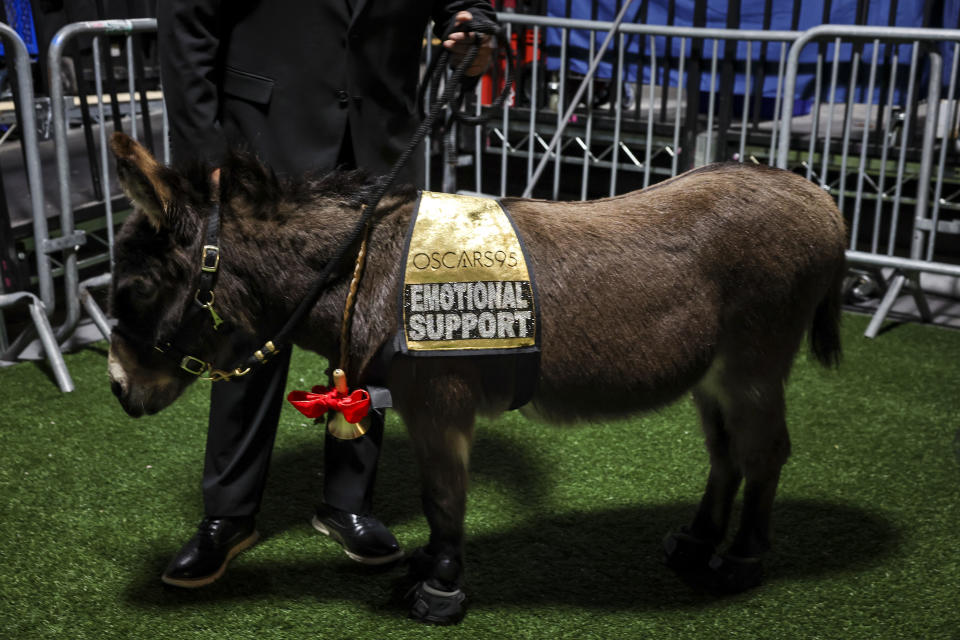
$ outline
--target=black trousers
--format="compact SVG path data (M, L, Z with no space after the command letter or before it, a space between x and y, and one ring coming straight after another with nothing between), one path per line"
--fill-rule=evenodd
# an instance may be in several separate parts
M290 348L277 355L266 365L247 376L230 381L213 383L202 486L205 512L209 516L232 517L254 515L259 511L273 448L281 406L283 402L290 357ZM377 465L383 435L384 413L371 411L371 425L367 435L351 440L338 440L325 429L323 501L332 506L353 513L370 513Z
M255 515L259 510L265 485L286 386L291 350L286 349L249 375L226 382L217 382L212 385L204 470L202 482L205 515L225 517ZM383 434L384 413L371 411L371 427L364 436L351 440L338 440L325 429L323 501L330 505L351 513L370 513L373 489ZM339 161L341 168L354 168L355 163L349 131L345 131Z

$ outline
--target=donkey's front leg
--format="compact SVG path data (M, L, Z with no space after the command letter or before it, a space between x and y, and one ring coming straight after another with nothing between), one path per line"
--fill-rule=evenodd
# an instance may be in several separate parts
M424 621L440 624L454 624L464 616L463 603L465 596L461 588L463 565L462 555L468 474L468 461L472 432L473 417L462 416L435 421L432 416L425 420L415 422L409 426L421 470L423 507L430 529L430 538L427 546L417 551L411 561L411 570L417 582L411 593L411 616Z
M444 376L430 376L418 371L407 380L415 382L416 389L407 388L398 408L404 419L413 442L421 471L423 508L430 527L430 539L427 546L417 551L411 559L411 572L416 582L409 592L411 617L436 624L454 624L463 618L465 595L461 587L463 568L462 554L469 458L476 407L474 381L446 372ZM417 369L432 369L430 365L418 363Z

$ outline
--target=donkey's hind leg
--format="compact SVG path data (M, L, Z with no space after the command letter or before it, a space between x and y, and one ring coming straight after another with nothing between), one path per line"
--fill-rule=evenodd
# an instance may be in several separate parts
M713 588L726 592L737 592L758 585L762 578L761 556L771 548L771 515L781 469L790 454L790 443L785 420L784 389L785 373L776 375L728 378L722 398L724 419L734 460L744 479L743 502L739 527L732 542L724 553L710 562L713 575Z
M694 390L694 401L699 411L711 463L707 487L691 526L669 535L665 541L667 563L687 581L716 592L738 592L759 584L762 577L761 556L770 548L770 523L772 507L781 468L789 454L789 439L785 425L784 384L790 359L768 359L752 357L748 352L740 352L740 359L718 360ZM725 538L735 496L742 481L744 485L744 497L739 528L727 550L718 556L714 553ZM787 363L786 367L777 366L779 362Z
M691 526L669 533L664 541L667 565L689 580L699 581L697 576L708 571L708 565L716 549L723 541L727 530L733 503L742 479L742 474L732 455L730 437L724 427L724 417L719 399L706 388L699 387L693 391L694 402L699 414L709 453L711 465L706 488Z

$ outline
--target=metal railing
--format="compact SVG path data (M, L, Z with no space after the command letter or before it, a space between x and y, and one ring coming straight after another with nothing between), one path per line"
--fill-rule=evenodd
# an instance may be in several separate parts
M847 259L856 272L875 281L883 296L865 335L873 338L904 288L913 295L922 319L931 318L920 284L920 273L960 277L960 266L948 261L957 255L941 239L960 234L960 152L957 91L960 42L957 30L827 25L804 31L764 31L632 25L618 25L616 43L608 52L608 95L600 106L592 93L598 78L583 77L588 99L571 112L567 107L571 32L587 30L587 51L579 52L582 67L595 58L598 36L614 27L613 23L499 13L509 39L527 43L527 68L512 102L492 117L487 130L474 133L472 155L459 163L473 165L472 187L460 191L521 196L517 175L525 171L528 195L543 163L553 163L552 187L540 187L539 196L566 199L613 195L712 161L728 160L772 164L799 171L832 193L852 229ZM547 30L557 30L552 51L541 35ZM561 70L546 83L539 78L551 68ZM473 111L483 112L479 88ZM641 37L640 46L628 46L629 37ZM642 179L620 180L632 172ZM560 141L550 139L566 126ZM761 96L774 107L763 109Z
M104 71L111 58L104 60L101 38L123 38L126 54L126 75L128 82L127 114L132 138L139 137L137 121L138 111L141 120L151 117L151 113L144 113L143 102L137 102L137 74L133 46L134 34L156 32L156 19L143 19L91 21L66 25L54 35L48 54L49 69L60 69L66 48L79 36L92 36L93 65L97 115L97 155L99 167L94 169L98 174L105 220L105 237L95 236L77 229L75 224L68 134L67 103L61 73L51 73L49 87L51 100L60 202L60 219L63 236L76 242L64 242L62 266L64 278L66 318L57 331L58 340L66 340L75 331L81 318L81 306L105 338L109 338L110 328L108 319L95 300L90 291L110 285L113 266L114 218L112 185L116 184L114 168L109 154L106 129L108 118L105 110ZM77 254L80 244L90 238L102 244L109 257L108 270L80 282ZM165 160L169 159L167 118L165 109L160 101ZM111 107L118 106L111 99ZM116 118L113 126L119 126Z
M39 297L28 291L4 293L0 289L0 309L22 304L28 305L32 324L9 343L0 346L4 347L0 356L1 360L14 360L23 352L35 335L39 337L43 350L59 388L65 392L72 391L74 386L48 320L54 305L53 284L46 252L57 242L49 240L44 209L33 88L27 48L18 34L6 24L0 23L0 39L4 41L6 57L12 61L16 78L16 106L21 124L21 140L26 166L26 173L33 217L34 240L36 247Z
M547 197L595 197L599 194L589 186L595 170L601 169L609 196L625 188L621 184L624 174L634 174L626 189L640 187L712 160L737 159L773 164L778 128L762 115L780 113L787 48L803 32L725 29L627 24L618 25L614 42L607 52L605 98L596 95L597 78L578 78L572 72L571 33L588 32L587 58L594 59L601 34L608 33L615 23L506 13L497 14L506 29L506 38L527 40L528 59L512 103L491 117L487 130L475 132L469 162L474 168L473 191L507 195L520 195L510 178L523 169L515 160L524 161L527 182L534 176L534 166L548 152L553 165L552 186L540 192ZM564 122L572 81L586 83L586 99L574 112L571 122ZM561 169L566 165L579 167L578 193L562 189ZM743 88L736 96L740 108L734 108L732 90L735 83ZM558 144L547 144L557 131L567 127ZM482 112L482 88L478 88L475 111ZM499 183L488 176L499 174Z
M645 186L715 159L772 164L806 173L835 196L853 231L847 256L852 265L894 271L868 334L873 336L893 302L911 282L923 316L928 313L917 282L919 272L960 276L960 266L941 260L939 237L960 232L960 223L948 215L960 210L960 179L950 144L957 144L959 30L825 26L806 31L772 31L619 24L605 53L598 44L615 23L501 13L508 40L527 43L518 88L503 109L495 113L484 102L497 85L497 73L478 85L470 110L490 117L486 126L460 136L461 148L444 169L443 189L515 196L533 186L536 162L551 163L553 184L540 186L538 195L556 198L597 197ZM68 110L72 104L59 73L50 74L50 90L60 204L60 237L49 239L40 202L35 225L40 299L49 314L54 304L52 270L63 274L65 318L55 337L62 342L75 330L84 310L105 337L110 323L89 292L111 282L115 178L108 153L105 105L118 106L103 93L100 37L124 40L129 97L124 118L136 138L138 118L162 117L163 160L169 162L167 115L159 99L158 113L135 100L137 71L132 59L133 35L156 31L155 19L79 22L60 29L49 48L49 68L59 70L65 47L79 36L93 36L97 178L101 184L105 237L83 232L74 224L73 177L70 166ZM80 281L76 252L90 239L101 244L109 266L104 272ZM600 62L601 78L582 73L588 60ZM572 34L586 32L584 52L570 45ZM908 251L897 234L909 222ZM809 45L818 47L815 60L802 52ZM945 42L947 65L942 51L925 45ZM913 205L912 221L901 210ZM884 218L886 238L878 231ZM121 126L115 109L114 127Z
M791 152L800 137L793 132L798 123L790 117L781 117L777 167L800 170L834 195L850 226L849 264L865 266L877 280L885 293L865 333L874 338L905 286L914 297L921 317L927 321L931 314L920 287L919 274L926 273L960 277L960 265L942 261L938 241L946 234L960 234L960 171L957 166L957 112L957 85L960 62L960 30L824 25L807 31L792 45L787 62L785 105L794 99L801 53L809 45L818 44L816 88L805 153ZM840 52L845 46L851 52L843 83L839 82ZM945 70L941 47L932 45L943 45L950 61ZM913 205L912 221L905 216L908 205ZM909 60L903 88L903 60ZM894 269L888 278L879 269ZM944 212L953 213L954 220L945 220ZM896 91L905 93L899 101L893 96ZM947 78L946 97L940 92ZM927 78L925 89L921 86L925 73ZM832 61L825 55L832 48ZM827 89L825 100L820 89Z

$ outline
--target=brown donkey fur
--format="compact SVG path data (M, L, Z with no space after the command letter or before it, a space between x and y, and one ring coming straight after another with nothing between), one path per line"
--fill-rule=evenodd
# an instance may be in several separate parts
M692 390L712 463L705 493L691 525L667 536L667 562L684 576L713 589L735 592L760 581L760 556L770 545L770 514L780 470L791 450L785 422L784 383L806 331L815 356L827 366L839 358L840 285L844 268L844 222L829 195L798 175L764 167L720 163L697 169L641 191L588 202L557 202L508 198L504 201L524 239L537 282L542 319L542 355L535 395L526 409L555 422L619 416L658 407ZM233 368L279 330L358 218L362 199L372 185L359 174L335 173L316 179L283 182L249 156L234 155L221 173L221 259L214 306L226 323L216 332L204 312L179 332L180 349L220 368ZM117 133L112 140L122 182L138 208L118 234L112 310L121 327L110 343L110 372L114 390L130 415L156 412L169 405L194 378L149 347L174 333L196 291L205 217L212 197L203 171L190 177L161 166L128 137ZM505 411L512 397L515 368L510 356L397 358L381 383L387 385L409 432L420 462L424 507L431 529L430 543L410 563L418 581L411 593L413 615L433 622L453 622L462 615L462 545L469 456L475 414ZM417 192L401 187L382 200L371 232L367 264L355 308L348 366L354 387L368 383L376 352L397 330L397 302L402 250ZM292 337L296 344L337 361L340 321L351 267L348 263ZM744 484L742 520L732 540L721 552L733 499Z

